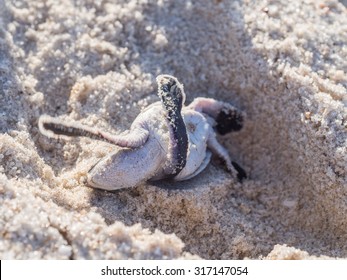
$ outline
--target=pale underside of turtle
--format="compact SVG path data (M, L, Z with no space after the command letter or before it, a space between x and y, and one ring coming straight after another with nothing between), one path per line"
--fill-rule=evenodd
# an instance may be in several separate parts
M113 135L101 130L76 123L68 123L46 115L41 116L39 120L39 129L45 136L58 138L66 136L74 137L81 136L109 142L123 148L119 149L103 158L92 167L88 173L87 180L88 184L93 187L108 190L114 190L124 188L134 187L148 180L172 179L178 181L190 179L204 170L210 161L212 153L222 159L228 171L241 180L246 177L244 170L237 164L231 160L227 151L217 140L215 131L221 135L234 131L241 130L243 123L243 113L231 104L209 98L197 98L188 106L184 106L185 98L183 86L175 77L168 75L161 75L157 77L158 89L158 94L161 100L145 108L133 122L128 133L120 135Z

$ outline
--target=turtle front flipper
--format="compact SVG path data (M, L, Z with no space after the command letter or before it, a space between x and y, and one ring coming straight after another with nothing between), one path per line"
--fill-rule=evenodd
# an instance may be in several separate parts
M109 133L103 131L99 129L86 126L74 121L67 122L63 121L58 118L51 117L46 115L44 115L39 118L39 129L41 133L48 137L53 138L61 138L66 136L71 137L86 137L102 141L106 141L121 147L132 148L136 148L141 146L148 140L149 133L146 129L140 126L135 127L131 129L129 133L124 135L113 135Z
M179 174L180 171L185 167L187 158L188 148L188 139L187 130L181 112L185 99L185 94L182 86L175 77L168 75L160 75L157 77L158 89L158 94L160 98L166 114L167 124L169 129L170 139L168 153L168 163L165 172L168 178L172 178Z

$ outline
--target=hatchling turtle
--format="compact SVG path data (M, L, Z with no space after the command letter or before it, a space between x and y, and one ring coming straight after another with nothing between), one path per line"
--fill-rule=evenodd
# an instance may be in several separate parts
M82 136L110 142L122 148L104 157L89 170L86 182L93 187L108 190L114 190L124 188L134 187L148 180L173 179L175 181L187 180L194 177L206 168L213 153L225 162L226 169L240 180L246 178L246 173L239 165L231 160L226 149L217 140L215 131L221 135L242 129L244 116L243 112L228 103L209 98L200 97L195 99L188 106L184 106L186 96L182 85L175 77L168 75L159 75L156 80L158 85L158 94L161 100L146 107L134 120L127 134L113 135L97 128L90 127L73 122L67 123L56 118L44 115L39 118L39 128L41 133L49 137L74 136Z

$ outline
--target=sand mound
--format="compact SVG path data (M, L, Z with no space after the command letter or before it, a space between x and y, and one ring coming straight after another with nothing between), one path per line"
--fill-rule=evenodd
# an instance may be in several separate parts
M346 1L211 1L110 1L72 0L20 1L0 0L0 235L0 255L1 259L56 258L251 258L278 258L347 257L347 123L347 18ZM246 170L251 178L240 185L214 160L204 173L191 180L174 184L163 182L115 192L106 192L88 188L85 184L85 173L98 160L116 147L88 139L77 139L69 142L49 139L39 134L37 127L38 116L45 114L76 120L117 133L127 128L143 107L156 100L155 76L162 73L174 74L184 84L189 102L196 96L212 97L232 102L244 110L248 115L244 130L220 139L236 159Z

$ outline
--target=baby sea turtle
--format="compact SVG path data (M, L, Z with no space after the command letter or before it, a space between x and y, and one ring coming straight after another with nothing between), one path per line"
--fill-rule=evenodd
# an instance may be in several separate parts
M197 98L188 106L184 106L186 96L183 89L183 85L174 77L169 75L160 75L156 78L158 86L158 94L161 100L152 104L144 109L137 117L132 124L129 133L122 135L113 135L101 130L76 123L68 123L52 117L43 115L39 120L39 128L42 133L49 137L74 136L82 136L109 142L124 148L104 157L89 170L87 182L93 187L108 190L112 190L137 186L141 183L148 180L157 180L168 178L178 181L190 179L203 171L210 161L212 153L222 159L228 171L235 175L240 181L247 176L245 171L237 164L231 160L226 149L217 140L215 131L221 135L242 129L243 123L243 113L230 104L209 98Z

